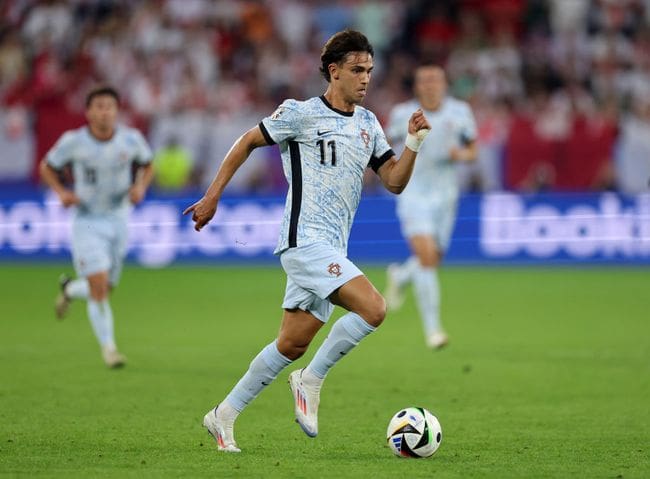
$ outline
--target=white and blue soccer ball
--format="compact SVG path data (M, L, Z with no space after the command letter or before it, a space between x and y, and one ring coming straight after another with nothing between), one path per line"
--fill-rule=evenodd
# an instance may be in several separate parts
M401 457L422 458L431 456L437 451L442 439L442 433L440 424L437 418L425 408L419 407L407 407L397 412L391 419L387 429L387 443L394 454Z

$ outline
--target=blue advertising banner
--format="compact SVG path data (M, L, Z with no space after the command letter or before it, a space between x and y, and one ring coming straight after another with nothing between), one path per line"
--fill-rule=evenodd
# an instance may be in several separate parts
M558 194L520 195L509 193L484 194L461 197L453 240L445 259L446 263L500 264L650 264L650 193L629 197L612 193L592 194ZM129 259L145 266L160 267L176 262L272 262L284 205L283 198L274 197L224 198L211 224L198 234L188 218L181 216L182 210L197 198L149 198L133 211L130 220ZM0 192L0 261L33 260L68 260L70 245L70 211L63 208L54 195L27 189L2 188ZM363 197L351 234L348 256L356 262L385 263L408 257L408 248L401 235L393 196L381 195Z

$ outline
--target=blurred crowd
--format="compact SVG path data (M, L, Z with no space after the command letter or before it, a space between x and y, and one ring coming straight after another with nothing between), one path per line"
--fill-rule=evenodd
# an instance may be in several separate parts
M123 94L123 120L144 131L157 153L158 188L170 191L206 186L234 139L269 113L286 98L304 99L324 92L326 85L318 71L320 50L327 37L348 26L365 32L376 49L375 71L366 105L384 122L393 105L408 98L413 67L422 61L439 63L447 69L452 94L471 103L478 123L480 154L477 164L458 171L465 191L599 191L613 189L631 193L647 191L650 177L650 0L207 0L0 0L0 180L35 179L35 165L64 130L83 124L84 97L88 89L99 82L115 85ZM232 193L276 193L286 188L276 148L257 149L229 187Z

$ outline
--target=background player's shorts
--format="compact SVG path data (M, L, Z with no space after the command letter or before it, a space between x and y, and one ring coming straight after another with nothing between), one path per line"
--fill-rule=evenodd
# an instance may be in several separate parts
M73 221L72 234L72 253L74 266L78 276L84 277L104 271L109 271L109 283L114 286L118 283L122 269L122 265L127 249L127 225L125 220L120 217L77 216Z
M402 234L406 239L418 235L432 236L440 249L444 252L448 249L455 221L457 206L456 197L421 200L423 199L400 197L397 202L397 215L400 221Z
M309 245L287 249L280 256L281 263L287 275L287 284L282 307L286 309L293 309L297 308L311 313L322 322L327 322L335 306L327 299L331 293L352 279L363 274L354 264L341 253L328 244L317 243Z

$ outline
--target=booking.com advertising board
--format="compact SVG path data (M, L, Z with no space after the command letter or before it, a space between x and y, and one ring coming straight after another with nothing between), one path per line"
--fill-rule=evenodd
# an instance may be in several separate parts
M484 194L461 197L452 243L445 260L447 264L527 264L550 265L595 264L650 264L650 194L627 196L614 194L520 195L509 193ZM267 263L276 261L272 253L276 243L284 205L283 198L225 198L221 203L215 219L198 234L189 219L180 213L197 197L175 199L150 198L132 212L130 223L129 261L151 267L161 267L174 263L214 264L243 263ZM34 261L65 260L70 257L70 212L62 207L54 195L21 189L14 190L2 188L0 192L0 261ZM352 231L348 254L354 262L381 264L406 258L409 250L400 233L393 196L364 196L360 205Z

